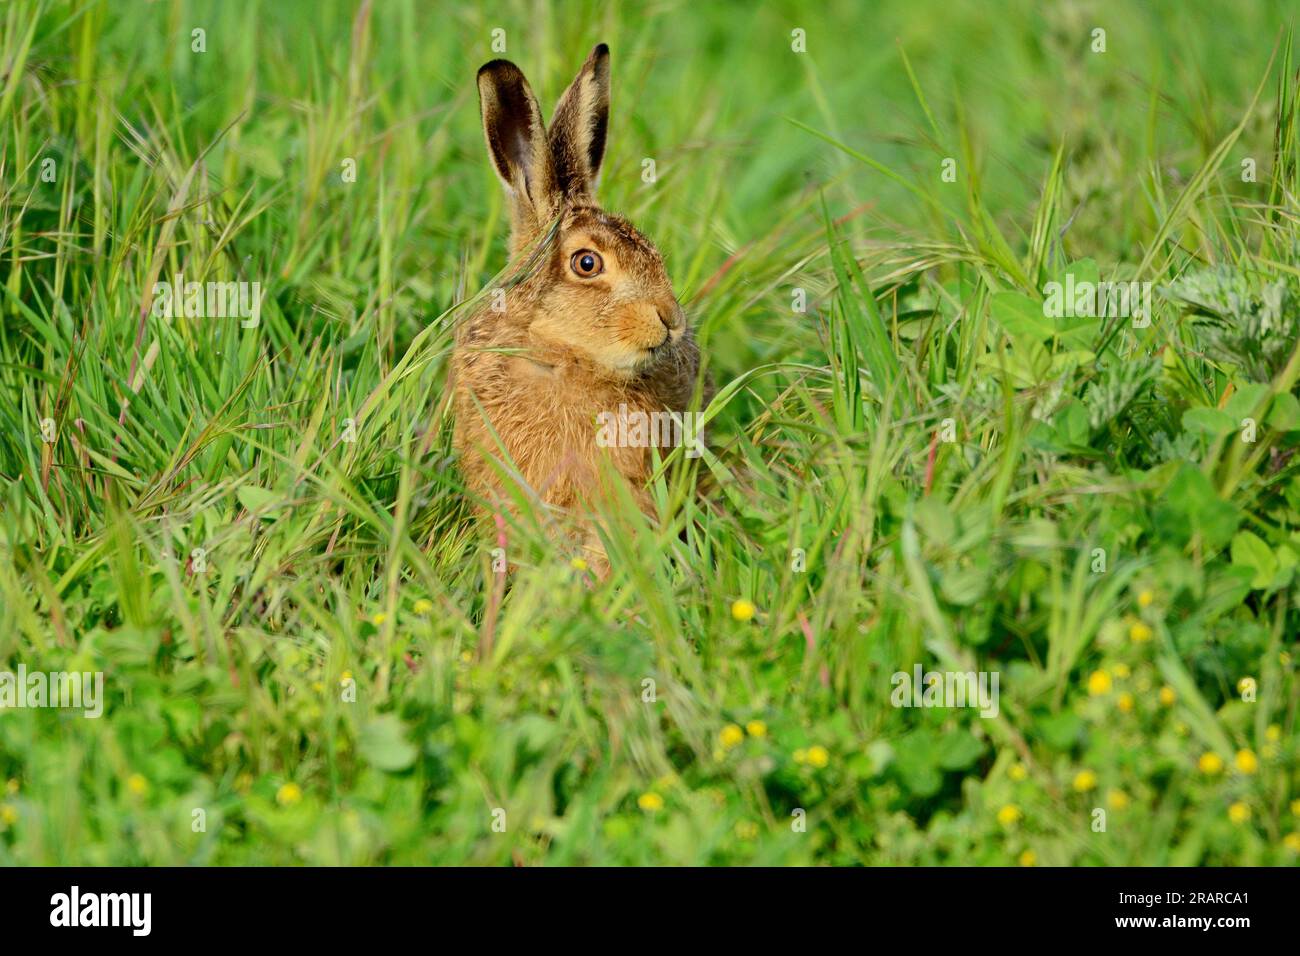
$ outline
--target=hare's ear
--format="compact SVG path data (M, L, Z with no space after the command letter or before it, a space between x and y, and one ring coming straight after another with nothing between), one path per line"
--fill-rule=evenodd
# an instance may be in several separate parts
M549 137L557 185L562 195L569 199L590 197L597 183L605 151L610 99L609 47L602 42L595 47L558 103L550 126Z
M493 60L479 70L477 78L483 124L490 157L513 202L516 224L536 226L548 220L556 211L559 198L550 151L540 108L523 74L515 64L505 60Z

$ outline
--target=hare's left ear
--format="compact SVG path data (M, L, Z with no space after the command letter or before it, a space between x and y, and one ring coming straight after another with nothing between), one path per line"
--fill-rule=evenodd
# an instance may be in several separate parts
M605 151L610 99L609 47L602 42L594 48L577 75L557 104L548 133L557 185L566 199L591 198L598 180Z

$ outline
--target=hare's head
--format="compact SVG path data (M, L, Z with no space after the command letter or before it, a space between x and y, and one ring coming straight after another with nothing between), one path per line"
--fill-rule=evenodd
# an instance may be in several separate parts
M596 46L557 105L548 130L536 99L519 67L505 60L490 61L477 73L482 116L490 158L506 189L512 220L511 253L521 264L526 257L531 266L510 293L506 320L523 323L536 342L579 353L614 375L632 375L653 365L685 335L685 316L674 295L661 255L627 220L601 210L594 194L605 151L609 112L609 51L605 44Z

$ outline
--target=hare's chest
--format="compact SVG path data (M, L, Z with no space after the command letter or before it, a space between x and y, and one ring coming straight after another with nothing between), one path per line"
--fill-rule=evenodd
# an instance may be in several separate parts
M621 390L594 387L588 382L571 380L561 375L529 375L518 382L521 401L513 405L511 437L503 436L515 457L531 462L530 471L543 471L551 474L564 473L583 484L596 473L598 459L607 459L617 471L630 479L645 478L650 457L647 449L670 443L670 423L661 422L641 396Z

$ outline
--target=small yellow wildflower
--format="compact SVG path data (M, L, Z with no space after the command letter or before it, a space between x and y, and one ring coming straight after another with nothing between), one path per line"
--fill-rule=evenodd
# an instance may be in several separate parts
M1290 852L1300 854L1300 832L1293 831L1284 837L1283 844Z
M1153 636L1153 632L1149 625L1141 621L1137 621L1132 624L1129 630L1130 639L1135 643L1143 643L1149 641Z
M1237 686L1238 693L1243 695L1247 693L1247 691L1256 686L1254 678L1249 676L1246 676L1239 679Z
M1097 784L1097 775L1092 770L1081 770L1075 777L1072 785L1075 790L1082 793L1093 790Z
M1161 688L1159 692L1159 701L1162 706L1170 707L1177 701L1177 695L1173 688L1166 685Z
M423 615L427 614L433 610L434 606L430 600L423 598L416 601L413 606L414 613L418 615Z
M588 570L588 564L582 557L573 557L570 562L570 567L579 572L584 572Z
M1010 827L1017 823L1022 817L1022 813L1019 807L1013 804L1006 804L997 812L997 819L1000 824L1005 827Z
M1126 793L1121 790L1113 789L1107 792L1107 804L1114 810L1118 811L1126 809L1130 803L1130 799Z
M1239 825L1246 823L1251 818L1251 810L1249 806L1243 802L1238 801L1231 804L1228 810L1228 816L1232 823Z
M637 802L640 809L649 813L654 813L663 809L664 805L664 800L659 794L652 792L648 792L640 795Z
M139 796L144 795L148 789L148 783L145 777L138 773L129 776L126 782L127 790L134 795Z
M16 808L9 803L0 804L0 824L7 826L12 826L18 821L18 812Z
M756 612L756 607L752 602L744 599L734 601L731 607L731 614L734 619L741 622L746 622L751 620L754 616Z
M746 725L746 731L751 737L762 738L766 736L767 732L767 727L764 721L758 720L751 720Z
M1271 724L1266 729L1265 735L1267 740L1274 743L1279 741L1281 736L1281 729L1279 725L1275 724Z
M1235 757L1235 763L1237 770L1244 774L1253 774L1258 770L1259 762L1254 752L1249 749L1243 749L1238 751Z
M1291 801L1290 806L1291 814L1297 817L1300 817L1300 797Z
M1105 669L1099 669L1090 675L1087 682L1087 688L1090 695L1097 696L1103 695L1107 693L1111 690L1112 684L1111 675Z
M1020 866L1025 867L1032 867L1036 866L1036 853L1031 849L1025 849L1019 856L1018 861Z
M283 806L288 806L296 804L301 801L303 795L300 787L295 783L287 783L280 787L276 795L277 803Z
M372 616L371 621L377 627L382 626L389 616L384 612L378 612Z
M1016 762L1009 769L1008 774L1011 779L1018 782L1026 779L1028 775L1026 767L1022 763Z
M820 769L825 768L829 762L829 754L826 748L820 745L814 745L808 749L807 756L809 764L815 768Z
M729 749L733 748L743 742L744 734L740 727L735 724L728 724L722 728L719 737L720 742L724 748Z
M1115 678L1120 679L1127 679L1130 675L1130 669L1126 664L1120 663L1113 666L1113 673Z
M340 674L340 679L341 683L345 683L353 679L353 673L349 670L345 670Z
M1207 775L1215 775L1223 771L1224 766L1224 762L1218 754L1213 752L1206 752L1198 759L1198 769L1203 773Z
M1137 602L1140 608L1144 608L1148 607L1154 602L1155 597L1152 591L1148 589L1144 589L1137 595Z
M1117 705L1120 710L1125 713L1130 713L1134 708L1134 698L1132 694L1125 692L1118 697L1117 701Z

